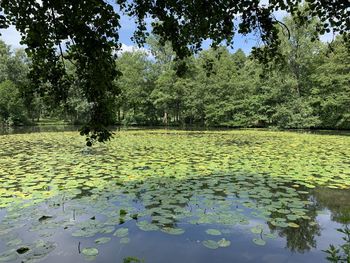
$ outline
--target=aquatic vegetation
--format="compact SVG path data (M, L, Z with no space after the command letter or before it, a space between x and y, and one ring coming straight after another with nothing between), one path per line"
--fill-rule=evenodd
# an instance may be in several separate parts
M108 237L101 237L103 238L99 238L95 240L95 243L98 244L103 244L107 243L112 239Z
M206 230L206 233L209 235L218 236L222 234L219 230L213 229L210 229Z
M206 247L211 249L215 249L219 248L219 246L218 242L217 242L214 240L205 240L201 243Z
M81 252L85 257L88 260L94 260L96 256L97 256L99 252L98 249L94 248L83 248Z
M328 254L327 259L329 262L338 263L342 263L342 262L346 263L350 261L350 228L347 226L344 227L336 230L344 235L342 239L343 239L344 243L338 247L334 246L336 245L331 244L327 250L323 251Z
M266 241L262 239L258 238L254 238L253 241L256 245L263 246L266 244Z
M224 132L139 131L119 132L111 143L93 148L88 151L83 150L84 141L73 133L52 133L0 136L0 144L6 146L0 148L0 205L6 213L0 222L0 240L4 240L6 248L0 251L0 263L19 259L43 258L56 248L55 233L62 230L77 242L91 238L93 242L81 250L81 254L89 261L99 257L99 252L108 242L121 246L133 245L135 235L158 233L185 240L194 228L200 228L202 233L198 240L199 245L204 248L215 249L230 247L232 234L239 229L244 230L253 246L267 246L271 240L286 236L292 247L296 245L292 238L307 232L304 228L310 228L316 235L320 228L317 221L318 207L310 197L313 192L320 196L321 188L334 189L348 189L350 185L350 170L348 161L350 157L350 137L326 136L277 132L236 131ZM302 241L300 252L315 246L311 238ZM39 237L30 239L16 235L21 231L27 231ZM44 248L41 239L45 239L48 246Z
M119 237L124 237L128 235L128 229L126 228L121 228L117 230L113 235Z

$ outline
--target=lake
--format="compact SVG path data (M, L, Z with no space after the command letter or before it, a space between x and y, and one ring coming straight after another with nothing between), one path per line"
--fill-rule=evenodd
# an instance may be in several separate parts
M335 230L350 224L350 136L245 130L219 131L134 130L116 132L113 139L108 143L87 148L84 139L75 132L48 132L1 135L0 143L0 262L114 262L176 263L251 262L327 262L325 250L331 244L338 245L343 243L342 234Z

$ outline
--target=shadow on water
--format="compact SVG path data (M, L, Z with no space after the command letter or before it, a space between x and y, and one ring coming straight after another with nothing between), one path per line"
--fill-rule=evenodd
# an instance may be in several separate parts
M213 132L215 131L219 132L226 131L244 130L257 131L274 131L273 129L263 128L252 128L248 129L217 127L188 126L124 126L113 126L109 128L116 132L123 130L145 130L143 131L152 130L161 130L178 131L201 132L209 131ZM78 125L63 125L53 125L49 124L47 125L26 126L22 126L6 127L0 126L0 135L11 134L23 134L27 133L48 132L78 131L82 127ZM350 136L350 130L334 130L292 129L287 130L280 130L286 132L290 132L304 134L331 135L346 136Z
M3 159L0 164L6 166L6 171L0 168L0 262L85 262L89 260L96 262L123 262L123 258L136 257L146 262L159 263L265 262L326 262L324 250L331 244L340 244L342 239L335 229L350 223L350 191L313 186L293 177L277 176L285 170L285 166L276 166L271 160L284 157L291 162L293 157L299 163L298 155L307 143L299 144L292 142L292 149L296 152L289 155L274 146L266 150L266 141L271 142L270 137L255 138L252 142L243 134L230 139L226 133L220 141L216 134L207 135L211 140L194 133L196 141L182 141L194 143L184 150L181 141L175 137L180 149L173 150L176 145L159 143L160 137L155 140L133 134L120 138L125 144L124 152L103 146L87 154L77 145L69 145L60 134L52 141L47 140L48 133L35 137L22 137L21 141L3 141L6 149L1 150ZM306 164L292 173L303 171L308 167L312 172L317 168L323 168L323 179L330 168L325 165L328 159L320 161L320 166L311 167L306 165L314 163L302 157ZM308 156L322 157L318 146L305 151ZM257 160L259 156L268 162L268 168L276 173L263 172L262 161ZM238 149L239 159L228 159L226 154ZM259 174L247 170L252 162L259 168ZM283 142L282 137L275 139L279 145ZM338 171L344 179L347 172ZM269 154L271 159L265 158L262 154ZM253 155L259 148L264 150ZM337 154L341 161L344 155ZM214 148L220 150L211 153ZM314 178L312 173L308 179Z
M122 262L122 258L136 256L148 262L227 262L233 259L237 262L325 262L322 250L327 242L335 242L340 236L334 236L334 230L338 225L348 223L350 196L349 191L320 188L309 190L285 180L274 179L268 176L237 173L218 173L210 176L189 178L182 180L173 178L163 179L153 178L125 183L117 183L101 189L86 187L65 191L49 199L32 201L16 204L7 209L6 216L1 209L0 247L11 260L4 260L4 255L0 256L0 261L11 262L30 262L34 261L53 262L86 262L80 251L85 248L94 247L99 249L98 256L84 256L99 262ZM24 251L29 249L21 255L14 251ZM213 242L207 244L206 239ZM319 220L320 214L324 219Z
M68 125L39 125L37 126L24 126L8 127L4 127L0 126L0 135L19 134L35 133L44 132L53 132L74 131L78 131L80 128L80 126Z

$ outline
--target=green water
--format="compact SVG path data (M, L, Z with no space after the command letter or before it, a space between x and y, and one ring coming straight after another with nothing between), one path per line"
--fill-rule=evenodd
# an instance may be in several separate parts
M0 262L121 262L128 257L135 257L145 262L326 262L324 250L332 243L339 244L342 240L336 229L350 223L350 136L304 134L281 132L253 131L217 131L199 132L156 130L117 132L113 140L105 145L99 145L91 149L84 146L84 139L73 132L61 132L6 135L0 136Z

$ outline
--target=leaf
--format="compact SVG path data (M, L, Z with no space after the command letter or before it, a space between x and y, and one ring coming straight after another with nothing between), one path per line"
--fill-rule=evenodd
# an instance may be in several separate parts
M185 232L184 230L179 228L175 228L165 227L166 228L162 228L161 231L167 233L167 234L176 235L180 235L184 233Z
M17 258L18 257L16 253L16 250L12 249L13 250L9 250L1 253L0 256L0 262L6 262L15 261Z
M97 248L93 248L92 247L88 248L83 248L81 252L82 252L83 255L90 257L94 257L98 255L98 253L99 253Z
M262 239L256 238L254 238L253 241L256 245L263 246L266 244L266 241Z
M112 239L108 237L101 237L103 238L99 238L95 240L95 243L98 244L103 244L107 243Z
M219 230L215 229L207 229L206 232L208 235L218 236L222 234Z
M119 228L118 231L117 229L113 235L119 237L123 237L127 236L129 232L128 233L128 228Z
M261 234L263 230L262 228L257 227L253 227L252 229L251 227L251 232L255 234Z
M212 240L206 240L201 243L206 247L211 249L215 249L219 248L219 245L216 241Z
M139 228L140 229L144 231L154 231L159 230L159 227L155 225L150 223L147 221L140 221L136 224Z
M226 247L230 246L231 242L230 241L225 239L224 237L223 239L222 239L217 242L220 248L221 247Z
M299 225L293 222L289 222L288 225L290 227L295 228L299 228Z

